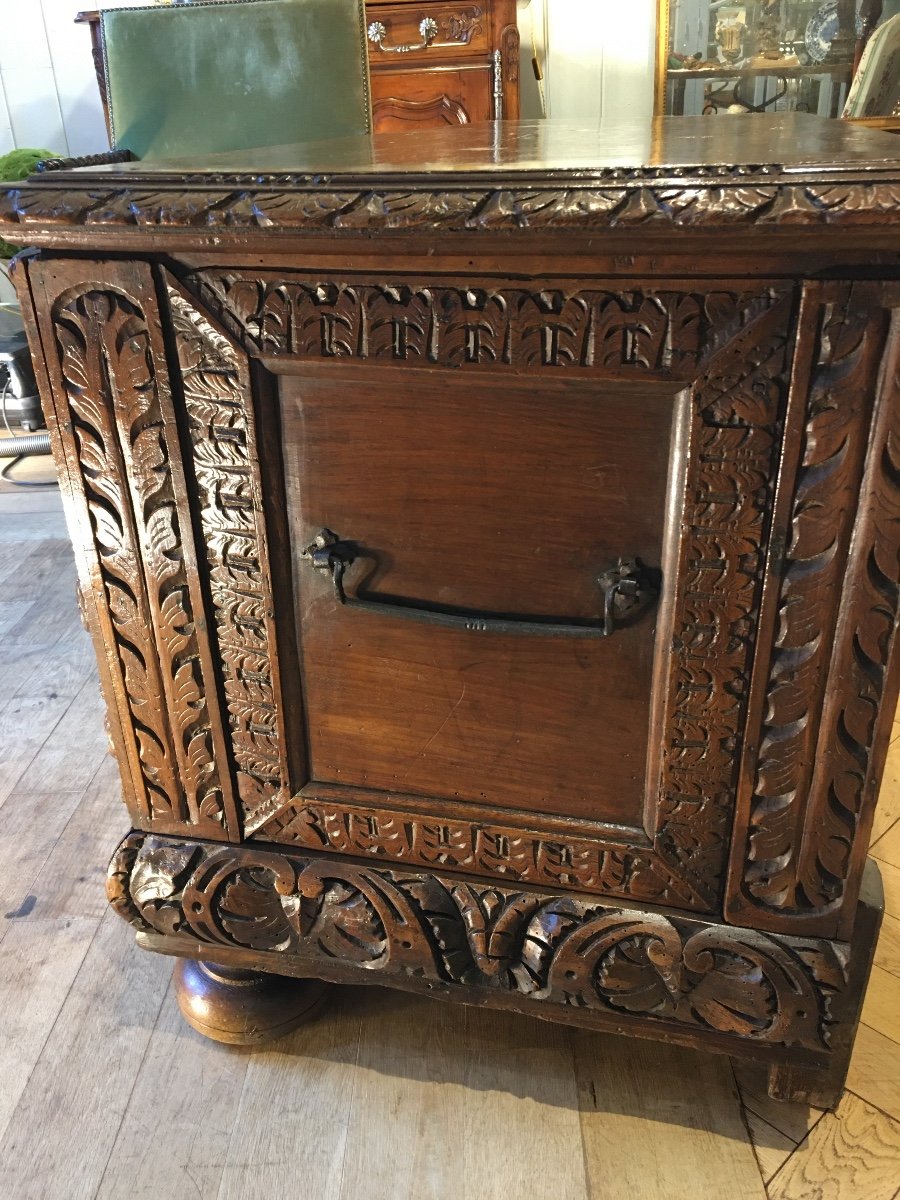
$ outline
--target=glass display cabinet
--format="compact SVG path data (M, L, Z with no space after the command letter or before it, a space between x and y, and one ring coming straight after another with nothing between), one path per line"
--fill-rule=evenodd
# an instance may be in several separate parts
M660 0L659 11L656 109L660 114L687 115L745 112L803 111L836 118L842 110L855 66L868 37L882 16L882 0L729 0Z

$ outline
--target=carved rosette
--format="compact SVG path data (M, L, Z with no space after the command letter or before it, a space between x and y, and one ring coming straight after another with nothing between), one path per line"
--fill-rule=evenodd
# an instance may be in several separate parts
M184 536L174 473L180 469L179 453L165 380L159 373L148 320L140 302L123 290L92 282L68 290L53 303L51 316L70 427L62 432L77 463L104 594L105 612L112 628L122 691L131 717L124 732L138 784L138 801L146 823L166 830L188 822L214 837L234 822L229 782L215 755L215 689L207 646L202 645L195 623L196 583L185 560Z
M174 952L187 940L207 947L213 960L219 947L254 952L253 961L277 971L287 961L308 974L428 990L453 985L465 988L474 1002L499 1003L509 997L538 1014L552 1007L568 1009L589 1025L636 1016L694 1032L713 1031L732 1041L828 1052L832 1020L847 986L846 956L830 942L776 937L690 919L604 906L591 900L453 879L439 874L360 866L329 857L301 857L243 847L219 849L199 843L150 836L137 845L132 835L110 864L111 891L119 912L139 931L163 935Z
M223 672L233 754L238 768L238 791L246 813L284 793L286 771L275 679L276 667L274 618L267 564L258 467L252 441L253 409L246 360L174 284L168 283L168 293L199 500L200 520L204 535L217 640Z

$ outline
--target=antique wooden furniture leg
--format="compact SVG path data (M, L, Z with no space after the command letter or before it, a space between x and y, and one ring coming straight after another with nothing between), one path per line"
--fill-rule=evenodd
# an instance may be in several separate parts
M864 869L852 937L848 976L850 987L850 1000L841 1025L833 1031L831 1060L824 1071L787 1063L774 1064L768 1070L768 1093L773 1099L805 1103L814 1107L829 1109L837 1106L843 1092L884 913L884 898L881 877L876 861L869 858Z
M258 1044L279 1038L320 1012L328 991L328 985L316 979L298 980L237 967L232 967L191 959L179 959L174 972L178 1004L183 1017L199 1032L216 1041L234 1044Z

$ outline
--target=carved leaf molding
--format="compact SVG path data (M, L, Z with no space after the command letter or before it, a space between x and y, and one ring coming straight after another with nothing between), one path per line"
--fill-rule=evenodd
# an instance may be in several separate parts
M231 745L238 772L238 792L246 813L275 796L282 796L286 783L273 662L274 618L269 586L262 516L255 498L259 493L258 467L251 444L252 408L249 380L242 375L239 353L176 286L169 282L167 286L196 480L198 485L200 522L204 532L215 628L223 674Z
M171 458L145 312L135 297L99 284L87 284L64 293L53 306L52 315L61 370L87 507L90 514L108 611L114 629L120 671L131 714L133 744L142 776L147 820L223 826L225 819L221 779L211 751L210 729L173 484Z
M871 408L888 319L876 284L845 285L819 309L817 357L809 387L804 435L778 596L777 630L769 670L762 732L749 811L747 841L734 847L740 889L730 902L734 915L746 920L761 910L825 928L842 902L864 800L875 801L872 789L875 727L900 614L896 581L900 551L900 495L897 446L900 442L900 368L894 360L881 395L865 482L864 472ZM856 580L844 617L837 616L833 598L848 576ZM860 502L864 511L854 534Z
M900 183L892 178L827 182L785 181L778 166L758 167L718 167L681 173L652 168L612 169L597 184L574 187L544 186L524 187L513 178L500 187L452 189L438 184L427 191L352 184L338 190L311 187L308 180L281 176L235 175L223 186L211 185L208 175L183 177L184 190L156 189L146 183L113 186L58 180L55 186L20 186L0 195L0 226L7 237L35 236L37 226L93 225L136 229L190 228L221 238L223 232L256 229L317 232L431 229L437 231L476 233L528 228L591 230L642 227L692 227L875 225L892 221L900 207Z

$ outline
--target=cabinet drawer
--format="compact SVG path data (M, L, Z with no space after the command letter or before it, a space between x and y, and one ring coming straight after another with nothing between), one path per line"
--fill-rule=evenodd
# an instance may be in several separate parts
M384 70L373 73L371 84L373 121L375 132L410 129L410 125L432 127L490 120L493 116L492 71L489 65L458 68L450 66L432 71Z
M481 5L426 4L419 5L367 5L366 12L368 29L370 33L368 46L370 65L375 71L399 64L425 66L434 61L487 55L491 49L489 9ZM426 49L420 26L426 20L436 23L437 31L430 45ZM380 40L372 37L372 26L377 24ZM400 46L410 47L403 51L397 51Z

